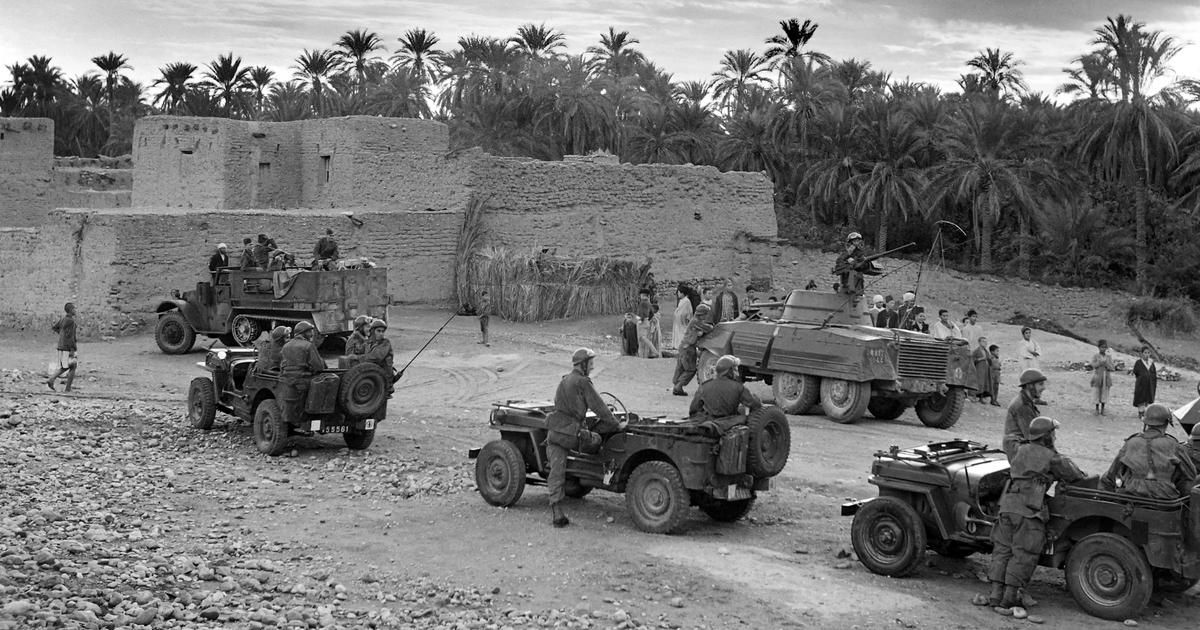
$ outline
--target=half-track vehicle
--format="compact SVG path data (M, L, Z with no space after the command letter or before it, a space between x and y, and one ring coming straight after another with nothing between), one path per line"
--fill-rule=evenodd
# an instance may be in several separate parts
M365 450L372 443L378 424L385 419L389 387L393 378L381 367L372 363L359 363L348 369L330 368L314 376L304 405L300 426L291 425L285 420L278 397L279 372L255 368L257 350L250 348L218 348L208 350L204 363L196 363L209 372L209 376L193 378L189 386L187 419L193 428L211 430L217 410L251 423L256 446L261 453L275 456L284 453L292 436L310 436L316 434L341 434L347 447L354 450Z
M671 420L664 417L642 417L614 404L615 418L629 422L625 429L607 438L595 455L572 450L567 457L566 495L579 499L595 488L625 494L628 513L638 529L653 533L670 533L680 530L692 505L719 522L734 522L750 511L758 492L770 489L770 479L784 469L790 450L790 429L785 415L776 407L766 406L749 415L745 425L734 427L720 437L710 437L697 430L699 420ZM545 446L548 416L554 409L553 404L511 401L494 404L489 423L502 437L468 453L475 462L476 485L485 502L504 508L518 503L526 485L546 485L548 464Z
M975 372L966 340L939 340L927 334L897 329L884 329L863 325L854 300L837 293L793 290L785 302L762 305L783 309L779 319L755 319L721 322L699 341L698 376L701 383L714 378L716 359L729 353L741 359L740 376L745 380L761 380L772 386L775 403L787 413L804 414L819 403L826 416L842 424L858 421L868 410L875 418L889 420L900 417L908 407L915 407L918 418L927 426L945 429L954 425L960 417L968 390L974 388Z
M1149 499L1098 489L1097 475L1070 486L1059 484L1048 502L1050 517L1047 527L1048 539L1039 561L1042 566L1063 570L1068 588L1076 603L1089 614L1105 619L1122 620L1136 617L1146 606L1154 590L1184 589L1200 579L1200 509L1200 487L1193 488L1190 496L1172 500ZM991 552L991 531L998 518L999 501L1009 479L1009 465L1004 453L977 442L954 440L905 449L894 448L876 453L869 481L880 489L878 498L843 504L842 515L853 515L851 540L857 557L871 572L892 577L906 576L918 569L928 548L944 556L959 558L978 552Z
M301 321L311 322L321 337L348 337L352 329L352 322L359 314L385 319L389 298L387 294L387 269L372 268L319 271L289 269L275 271L220 269L210 281L198 282L194 291L174 292L173 298L157 304L156 343L165 354L182 354L191 350L197 334L218 338L228 346L250 347L262 332L278 325L291 326Z

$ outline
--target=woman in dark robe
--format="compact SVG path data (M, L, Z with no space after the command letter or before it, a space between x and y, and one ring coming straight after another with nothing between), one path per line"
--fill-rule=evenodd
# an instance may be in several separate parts
M638 341L637 318L632 312L627 312L624 317L621 330L623 354L630 356L638 356Z
M995 393L991 388L990 354L986 337L980 336L977 341L977 345L972 352L972 360L975 366L976 384L975 396L981 404L985 398L995 398Z
M1157 369L1149 348L1144 346L1141 350L1141 357L1135 363L1133 369L1135 380L1135 385L1133 397L1133 405L1138 408L1138 415L1139 419L1143 418L1146 407L1155 402L1157 385Z

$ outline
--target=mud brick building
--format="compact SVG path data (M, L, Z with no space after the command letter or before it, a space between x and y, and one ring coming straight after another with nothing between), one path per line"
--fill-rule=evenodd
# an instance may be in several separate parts
M205 278L207 257L219 241L238 254L242 237L268 232L282 248L306 260L317 238L331 227L344 255L364 255L389 268L390 294L397 303L451 303L457 236L472 198L485 200L485 241L517 248L553 247L563 256L651 257L658 280L732 275L743 281L770 279L776 225L770 180L762 173L721 173L711 167L621 164L611 157L570 157L560 162L494 157L477 149L450 152L447 126L435 121L364 116L277 123L153 115L137 122L131 175L103 175L117 189L74 194L63 184L97 177L54 173L71 167L51 167L52 129L36 148L23 148L17 159L22 177L15 209L1 205L0 224L21 227L0 229L0 315L15 325L40 325L74 296L86 332L118 332L152 319L153 305L173 288L187 288Z

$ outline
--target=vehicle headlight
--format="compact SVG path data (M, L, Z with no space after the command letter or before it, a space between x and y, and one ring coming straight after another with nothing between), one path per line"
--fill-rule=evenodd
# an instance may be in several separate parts
M227 358L227 354L225 350L218 350L215 354L217 359L223 361Z

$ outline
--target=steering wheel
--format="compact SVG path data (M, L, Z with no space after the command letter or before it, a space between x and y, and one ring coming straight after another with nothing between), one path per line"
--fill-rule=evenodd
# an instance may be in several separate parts
M606 400L606 404L610 411L617 413L619 408L619 413L623 415L628 419L628 411L624 404L614 395L608 392L599 392L602 399L608 398L612 400Z

